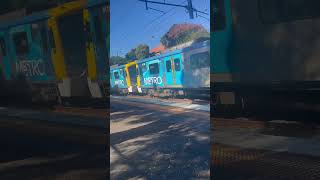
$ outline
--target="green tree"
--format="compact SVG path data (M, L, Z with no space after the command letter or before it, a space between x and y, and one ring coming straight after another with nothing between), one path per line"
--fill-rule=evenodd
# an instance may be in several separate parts
M141 44L139 45L138 45L135 51L136 58L139 59L143 59L149 57L149 46L145 44Z
M150 49L148 45L144 44L140 44L135 48L131 49L126 55L126 59L130 60L134 60L141 59L149 57L149 49Z
M161 42L165 47L170 48L170 47L185 43L186 42L194 40L195 41L209 39L210 35L207 31L203 26L194 24L190 24L184 23L186 24L176 24L172 26L166 34L162 36L161 41Z
M135 51L136 53L136 49L134 49L136 48L132 49L125 55L126 59L131 60L136 60L137 59L136 55Z
M110 67L111 65L120 64L127 64L125 63L129 62L129 60L123 57L117 56L112 56L110 59Z

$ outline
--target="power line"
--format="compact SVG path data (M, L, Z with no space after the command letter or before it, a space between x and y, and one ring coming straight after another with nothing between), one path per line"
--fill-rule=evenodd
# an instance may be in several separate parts
M144 2L146 7L146 10L148 10L149 6L148 8L148 3L155 4L165 5L168 6L181 7L187 9L187 10L189 13L190 18L193 19L194 19L194 12L203 14L208 15L209 15L208 13L201 11L198 10L194 8L192 4L192 0L187 0L188 2L188 4L186 5L177 4L162 2L157 1L143 0L137 0L143 2Z
M157 22L155 21L161 18L176 8L177 7L174 7L170 9L161 15L155 18L149 22L148 22L146 27L144 31L145 33L151 25L155 22ZM182 4L186 2L188 0L185 0L180 3L181 4Z

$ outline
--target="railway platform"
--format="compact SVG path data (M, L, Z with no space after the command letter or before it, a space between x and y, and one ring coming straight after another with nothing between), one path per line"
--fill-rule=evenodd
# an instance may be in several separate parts
M307 124L303 122L296 122L281 120L259 121L239 118L232 119L212 118L211 121L213 122L211 138L212 161L211 176L214 179L229 179L240 180L248 179L253 180L268 179L281 180L302 179L311 180L320 179L320 135L319 126L315 124Z

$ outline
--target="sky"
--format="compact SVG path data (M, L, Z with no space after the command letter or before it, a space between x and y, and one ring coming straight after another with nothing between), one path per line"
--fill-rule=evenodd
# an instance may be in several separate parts
M195 17L194 19L190 19L188 14L185 8L176 7L154 4L148 4L149 7L163 11L162 13L151 9L146 10L145 3L137 0L110 0L110 34L111 56L117 56L115 55L123 56L133 48L134 48L139 44L147 44L151 49L160 44L160 39L169 29L173 24L184 23L200 24L201 25L210 32L210 15L201 15L205 17ZM210 14L210 0L192 0L193 6L196 9ZM152 0L154 1L185 5L187 4L187 0Z

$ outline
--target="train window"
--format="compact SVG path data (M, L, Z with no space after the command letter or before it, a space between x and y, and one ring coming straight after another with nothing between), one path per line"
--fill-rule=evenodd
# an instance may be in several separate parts
M180 71L181 69L180 63L180 59L178 58L174 59L175 72L176 71Z
M115 79L119 79L119 73L118 72L114 72L114 75Z
M208 51L206 52L205 52L194 54L190 56L190 61L191 69L196 68L206 68L210 66L210 56Z
M26 32L18 32L13 35L13 40L15 47L17 55L26 55L28 53L29 49L27 36Z
M152 63L154 64L150 64L149 67L150 74L159 74L159 63Z
M120 69L120 76L124 76L123 71L123 69Z
M214 24L212 24L209 26L213 27L213 31L220 31L225 29L226 23L225 7L224 0L213 0L213 21L210 22Z
M0 55L2 56L6 56L7 53L6 48L5 42L4 38L0 38Z
M306 19L311 18L315 18L320 17L320 1L318 0L307 0L309 1L303 0L259 0L259 9L260 17L263 23L275 23L291 21Z
M167 72L171 72L172 71L171 60L167 60L169 61L166 61L166 68Z

